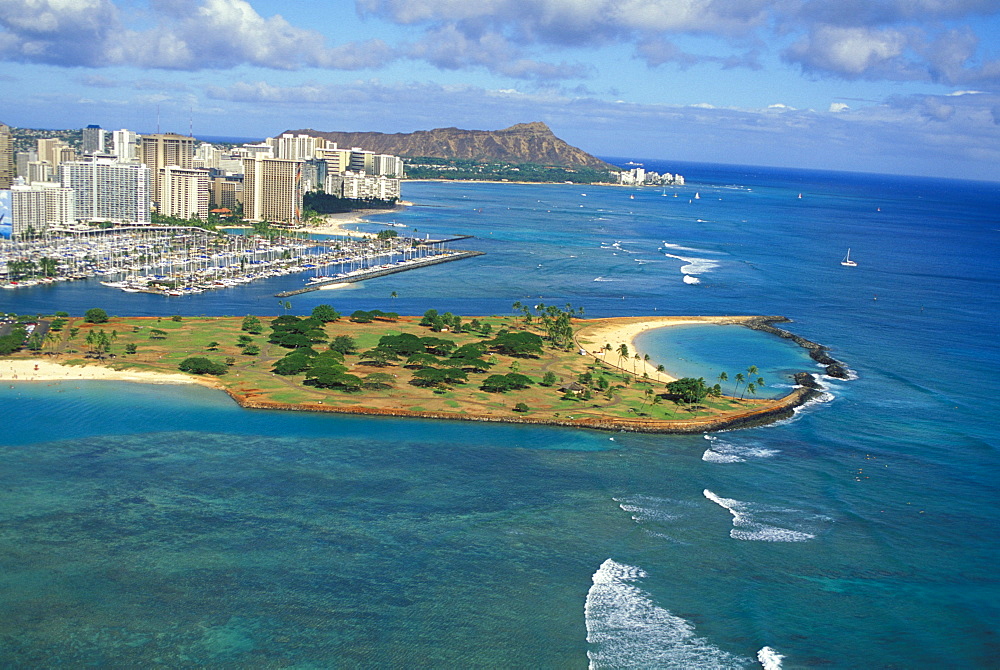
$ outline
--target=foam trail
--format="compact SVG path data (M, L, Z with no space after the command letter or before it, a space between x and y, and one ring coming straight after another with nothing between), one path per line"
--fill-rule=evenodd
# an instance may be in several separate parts
M761 663L763 670L781 670L784 656L780 654L775 650L769 646L765 646L757 652L757 660Z
M821 522L829 522L830 518L820 515L811 515L797 510L767 506L720 497L706 488L703 493L706 498L728 510L733 517L733 527L729 534L733 539L749 541L790 542L802 542L815 538L815 534L802 529L808 527L818 527ZM759 519L779 521L785 525L799 526L799 529L792 529L770 524Z
M725 669L746 667L748 660L726 652L694 634L694 626L689 622L654 604L649 594L632 583L647 576L641 568L625 565L608 558L593 575L593 583L587 594L585 612L590 669L595 670L606 668Z

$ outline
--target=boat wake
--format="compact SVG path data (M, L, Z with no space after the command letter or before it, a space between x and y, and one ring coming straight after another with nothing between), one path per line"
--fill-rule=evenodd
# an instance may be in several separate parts
M702 460L706 462L717 463L734 463L745 462L749 459L769 458L781 452L780 450L764 448L755 443L751 443L743 445L735 444L712 435L704 435L705 439L710 441L712 445L703 453Z
M648 576L642 569L607 559L595 573L586 598L585 613L590 669L613 668L707 668L722 669L746 667L750 660L724 651L703 638L696 636L694 626L688 621L655 604L648 593L633 583Z
M748 541L789 542L801 542L813 539L833 520L828 516L816 514L810 514L804 511L735 500L721 497L706 488L703 493L706 498L728 510L733 517L733 527L729 534L734 539Z

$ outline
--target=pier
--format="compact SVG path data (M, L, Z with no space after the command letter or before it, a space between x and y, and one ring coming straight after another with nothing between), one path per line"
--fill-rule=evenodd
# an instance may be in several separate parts
M327 280L312 282L308 285L299 289L276 293L275 297L283 298L301 294L344 283L353 283L419 268L484 255L484 252L476 251L456 251L440 255L413 260L394 265L374 268L347 273L340 277L334 277Z

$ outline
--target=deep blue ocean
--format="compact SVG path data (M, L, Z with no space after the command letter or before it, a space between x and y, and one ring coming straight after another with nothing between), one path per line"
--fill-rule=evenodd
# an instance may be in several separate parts
M785 422L755 429L685 437L243 410L211 389L90 382L0 384L0 667L602 668L993 668L1000 657L998 578L1000 447L998 316L1000 312L1000 184L794 170L643 161L648 169L683 173L687 186L662 188L407 182L403 195L416 206L374 218L405 223L421 235L470 234L460 245L488 255L293 298L292 313L306 314L317 304L418 314L429 308L469 315L510 313L513 302L583 306L588 316L735 314L785 315L792 331L825 345L855 373L851 381L824 379L826 394ZM91 281L0 292L0 311L80 313L93 306L123 315L278 314L277 291L301 286L304 276L177 298L121 293ZM639 348L668 369L714 379L758 365L771 393L780 392L794 369L822 372L797 347L760 332L711 326L646 334ZM857 268L839 264L849 247Z

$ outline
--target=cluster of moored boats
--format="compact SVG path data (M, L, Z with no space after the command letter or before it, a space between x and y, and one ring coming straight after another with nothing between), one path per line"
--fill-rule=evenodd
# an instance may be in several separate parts
M440 252L401 237L384 240L323 240L289 237L270 239L255 236L233 235L218 236L200 229L164 228L137 230L117 230L95 235L50 237L46 239L8 242L0 247L0 276L6 271L12 279L0 280L0 287L12 289L72 279L99 277L102 285L128 292L143 292L170 295L189 295L295 273L335 269L342 275L371 271L387 261L403 263ZM48 260L46 271L54 276L24 276L23 267L14 272L16 265L31 266L41 275L38 259Z

